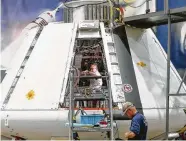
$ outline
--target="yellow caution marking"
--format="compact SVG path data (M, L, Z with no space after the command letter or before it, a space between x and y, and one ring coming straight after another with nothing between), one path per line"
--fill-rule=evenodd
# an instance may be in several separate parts
M27 99L30 100L34 98L35 94L36 93L32 90L30 90L26 95Z
M148 66L143 62L138 62L137 65L143 67Z

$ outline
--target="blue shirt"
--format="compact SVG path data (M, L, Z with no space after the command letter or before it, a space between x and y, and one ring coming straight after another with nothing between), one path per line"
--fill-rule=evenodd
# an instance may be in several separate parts
M131 131L137 135L133 138L131 139L134 140L146 140L147 131L148 127L148 124L145 117L141 114L138 112L137 112L132 119L131 125L130 127L130 131Z

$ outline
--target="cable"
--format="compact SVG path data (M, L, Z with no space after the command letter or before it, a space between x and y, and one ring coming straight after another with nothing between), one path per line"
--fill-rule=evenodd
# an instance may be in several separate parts
M95 4L85 4L77 6L71 7L72 6L68 6L65 4L67 1L67 0L63 3L65 7L70 8L77 8L88 5L98 5L106 3L108 3L108 1L103 2Z
M118 132L118 139L119 137L119 131L118 126L116 121L114 121L116 124L116 133L115 131L114 138Z
M146 3L146 0L143 0L145 1L141 4L137 6L128 5L129 7L134 8L138 8L142 6Z
M136 2L136 0L123 0L124 2L128 4L131 3Z

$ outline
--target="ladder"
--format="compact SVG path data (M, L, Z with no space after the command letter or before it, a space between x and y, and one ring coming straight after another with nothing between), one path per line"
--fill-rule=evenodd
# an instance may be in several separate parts
M110 71L107 75L103 76L81 76L78 78L91 79L102 78L106 78L108 90L108 95L100 94L92 96L85 97L83 96L75 95L74 90L74 70L72 67L70 70L69 80L70 84L69 104L69 140L73 140L73 133L76 132L105 132L110 133L110 137L109 135L110 140L114 140L114 135L113 120L112 97L111 86ZM74 111L74 102L80 100L103 100L108 101L108 107L109 123L107 127L98 127L88 128L78 127L74 127L73 121ZM83 25L79 25L79 28L83 28L83 31L79 30L79 35L75 38L87 39L91 38L96 39L102 39L102 37L100 34L99 21L95 23L95 21L87 21L83 21L85 22L81 24ZM98 28L97 29L97 30L94 29ZM96 26L91 26L94 25ZM106 59L105 62L107 61ZM90 23L90 27L89 25Z
M19 69L11 85L7 95L3 103L2 109L5 109L6 106L11 96L11 95L13 92L16 86L19 79L20 78L23 71L27 62L28 61L31 54L33 50L40 35L44 27L43 26L39 26L39 28L29 48Z

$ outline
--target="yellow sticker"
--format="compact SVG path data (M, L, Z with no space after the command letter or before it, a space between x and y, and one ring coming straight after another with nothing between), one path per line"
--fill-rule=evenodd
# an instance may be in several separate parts
M30 100L34 98L35 94L36 93L32 90L30 90L27 94L26 96L28 100Z
M76 120L76 118L77 117L73 116L73 120Z
M144 62L138 62L137 65L143 67L147 66L146 65Z

